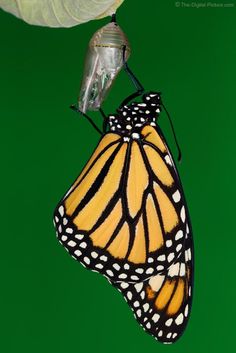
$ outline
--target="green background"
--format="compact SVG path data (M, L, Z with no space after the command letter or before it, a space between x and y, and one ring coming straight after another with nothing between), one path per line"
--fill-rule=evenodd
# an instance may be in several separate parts
M78 174L100 138L87 122L69 110L68 106L76 101L83 68L84 56L88 41L94 32L110 19L93 21L71 29L52 29L31 26L2 11L0 15L1 40L0 44L1 176L1 306L0 352L5 353L94 352L98 353L123 352L137 353L148 352L198 353L233 352L235 345L235 245L235 185L236 173L235 160L236 140L235 136L236 120L235 90L236 62L236 2L233 8L202 8L177 6L175 1L125 1L118 12L118 20L130 40L133 50L129 63L146 88L162 91L164 100L172 116L183 154L183 160L179 168L191 214L195 240L196 264L194 303L190 322L182 339L172 346L159 344L150 336L144 333L135 321L131 312L119 293L100 275L87 271L69 256L57 241L52 223L53 208ZM125 74L121 73L104 105L105 112L113 112L124 97L132 92L133 88ZM176 155L172 134L163 112L160 119L160 124ZM96 113L92 116L99 121L101 117Z

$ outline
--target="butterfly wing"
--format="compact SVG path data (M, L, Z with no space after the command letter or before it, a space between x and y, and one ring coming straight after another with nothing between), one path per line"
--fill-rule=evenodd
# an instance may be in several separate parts
M178 174L169 150L159 130L148 124L141 129L138 139L136 133L134 137L128 138L116 133L109 133L105 134L87 165L55 210L54 219L59 240L74 258L81 262L84 266L101 273L113 281L120 281L138 282L167 269L181 253L186 233L186 204Z
M134 313L135 317L144 330L163 343L173 343L181 336L187 324L190 312L192 300L193 272L193 248L191 231L187 230L184 247L185 249L178 258L169 268L166 273L158 274L143 282L133 284L125 282L119 283L112 283L122 294Z

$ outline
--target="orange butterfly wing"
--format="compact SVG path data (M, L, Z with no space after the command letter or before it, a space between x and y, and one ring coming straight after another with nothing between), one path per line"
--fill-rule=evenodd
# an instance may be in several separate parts
M152 275L161 272L169 267L179 255L184 243L186 223L186 205L182 189L176 169L170 153L159 130L149 125L142 127L140 139L130 138L124 138L116 133L108 133L104 135L94 153L78 178L56 208L54 219L59 240L72 256L92 270L100 272L114 281L124 281L137 282L148 278Z

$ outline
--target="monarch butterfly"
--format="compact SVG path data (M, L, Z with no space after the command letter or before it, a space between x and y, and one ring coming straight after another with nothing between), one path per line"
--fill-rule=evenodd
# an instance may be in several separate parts
M121 105L116 114L108 116L109 131L104 134L89 161L55 210L54 220L59 240L69 253L87 268L102 274L116 287L122 292L135 314L137 319L147 331L163 342L174 342L181 334L186 324L188 315L186 307L191 305L190 289L192 285L193 262L192 257L192 237L189 216L183 191L176 167L171 154L156 120L160 113L162 106L160 92L150 92L142 95L142 101ZM173 320L174 330L170 331L169 327ZM160 324L156 325L160 316ZM145 288L139 293L141 287Z

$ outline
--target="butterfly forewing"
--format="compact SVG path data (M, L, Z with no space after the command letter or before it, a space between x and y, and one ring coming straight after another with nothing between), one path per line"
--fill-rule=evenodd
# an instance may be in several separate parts
M87 268L101 273L121 292L134 313L137 320L144 329L162 343L173 343L181 336L188 320L192 300L193 270L193 253L192 234L188 211L183 191L176 167L160 128L155 123L161 109L160 93L152 92L143 95L141 103L133 102L128 105L122 104L115 115L108 116L110 131L103 136L88 163L56 208L54 218L58 239L70 254Z
M54 218L59 239L72 256L89 268L100 272L114 281L126 280L132 282L137 282L145 279L168 268L179 255L183 246L186 226L186 207L180 182L169 151L157 129L147 124L142 130L139 139L131 138L126 142L120 134L108 133L103 137L89 162L56 209Z

